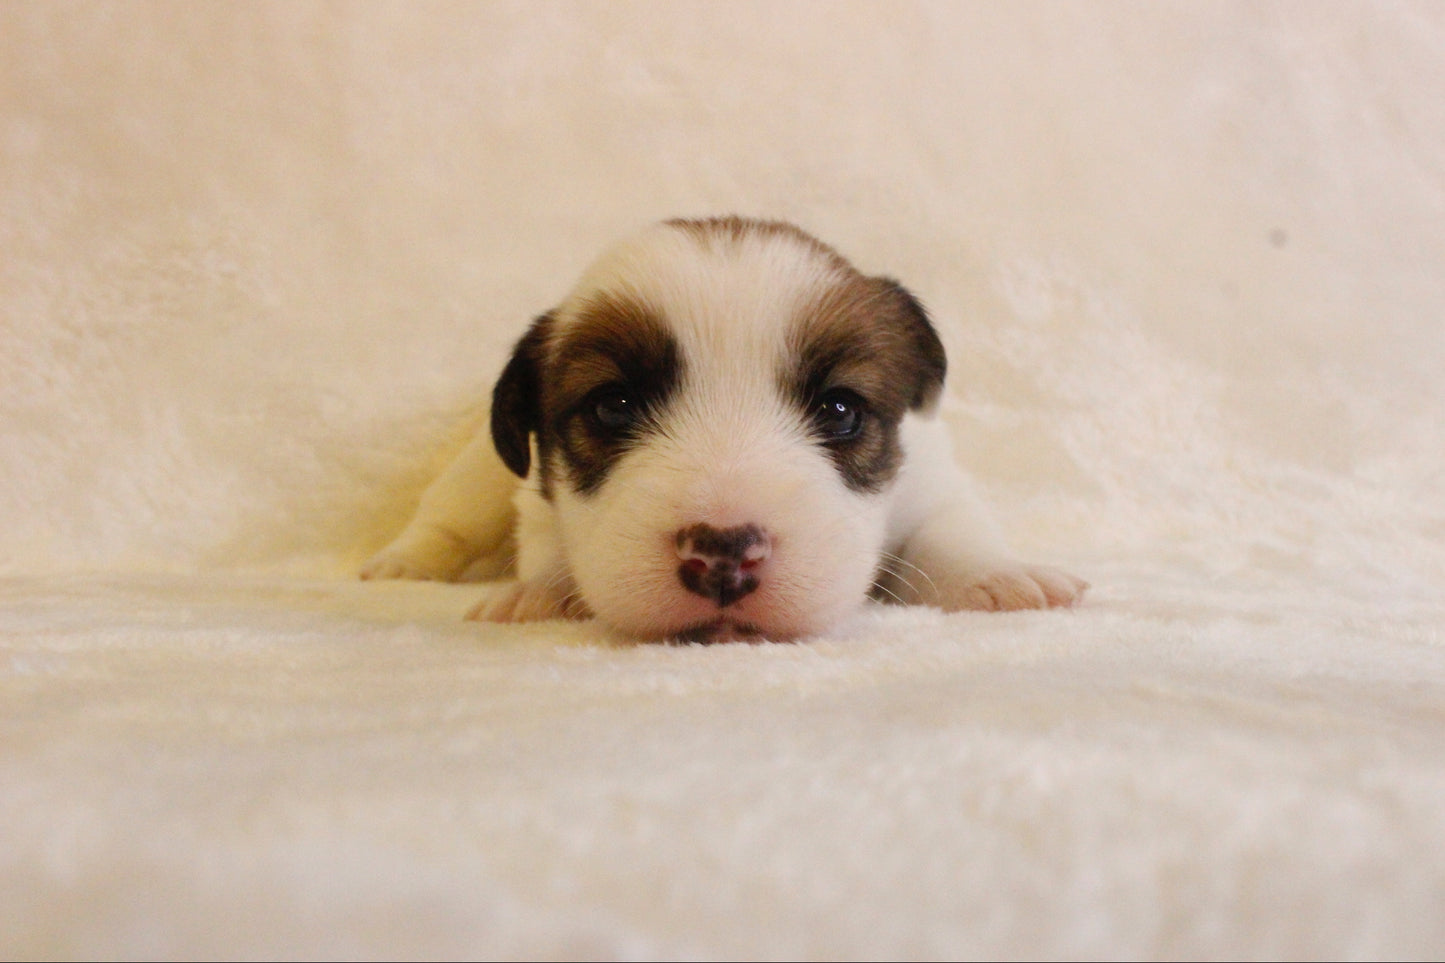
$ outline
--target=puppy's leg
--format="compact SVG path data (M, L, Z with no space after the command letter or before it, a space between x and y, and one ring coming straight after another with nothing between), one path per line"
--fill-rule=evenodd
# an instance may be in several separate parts
M880 582L884 593L904 602L937 606L948 611L965 610L1005 611L1070 606L1080 600L1089 583L1057 568L1021 562L1015 558L991 516L974 491L971 481L952 460L949 439L942 425L934 422L913 426L908 438L909 460L900 485L899 537L895 538L894 556L885 563L887 574Z
M930 516L899 550L888 591L906 601L937 606L947 611L966 610L1006 611L1071 606L1081 598L1089 583L1057 568L1020 562L991 539L978 539L978 519L964 509L952 508Z
M363 579L403 578L445 580L496 577L504 572L512 555L511 535L514 513L511 501L517 480L499 459L488 433L481 430L424 493L415 516L398 537L365 564L359 573Z
M591 614L577 591L565 561L551 506L541 496L534 486L534 479L529 479L516 491L517 537L518 548L517 567L518 579L498 586L468 613L467 619L494 622L521 622L564 618L578 620L590 618Z

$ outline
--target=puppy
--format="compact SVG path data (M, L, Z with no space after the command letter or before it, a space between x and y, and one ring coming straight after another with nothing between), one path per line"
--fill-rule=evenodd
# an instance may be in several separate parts
M516 347L493 392L490 438L478 437L429 488L408 528L365 566L361 577L448 579L500 575L514 558L517 579L484 600L470 617L499 622L596 616L620 634L643 639L793 639L827 631L873 597L957 609L1007 610L1071 605L1087 584L1055 569L1019 563L1010 555L951 458L946 428L933 416L945 377L945 350L918 300L891 278L865 276L833 249L787 223L723 218L667 221L611 249L595 262L559 307L537 319Z

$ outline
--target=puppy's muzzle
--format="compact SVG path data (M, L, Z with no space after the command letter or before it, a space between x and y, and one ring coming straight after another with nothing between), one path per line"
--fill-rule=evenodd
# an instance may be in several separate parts
M678 531L676 538L676 548L680 561L678 577L686 589L716 603L721 608L726 607L756 590L760 583L764 564L771 554L771 539L759 526L750 524L720 529L700 523Z

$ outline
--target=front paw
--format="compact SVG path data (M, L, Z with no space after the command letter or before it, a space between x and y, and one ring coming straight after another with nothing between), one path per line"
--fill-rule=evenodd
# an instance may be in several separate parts
M946 610L1013 611L1072 606L1080 600L1090 583L1068 573L1046 566L1012 565L992 570L955 586L939 586L940 604Z
M478 621L509 623L558 619L581 620L590 618L591 614L576 592L568 587L562 587L528 581L519 581L500 586L467 613L466 619Z
M389 551L382 551L366 562L360 569L359 575L362 580L413 579L424 580L446 580L449 574L440 567L427 565L413 558Z
M469 560L468 548L460 538L440 530L412 527L365 563L358 574L362 580L408 579L446 581L454 579Z

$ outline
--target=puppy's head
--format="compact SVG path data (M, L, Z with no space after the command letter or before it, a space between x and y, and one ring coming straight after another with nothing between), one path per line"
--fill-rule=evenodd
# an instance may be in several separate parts
M566 560L587 607L615 628L643 638L794 637L820 631L862 603L881 564L894 481L903 459L898 427L907 412L932 406L943 384L944 349L917 301L893 280L864 276L830 248L789 224L731 219L665 222L604 254L557 309L538 319L520 343L494 391L492 430L498 452L518 476L535 472L542 495L553 506Z

